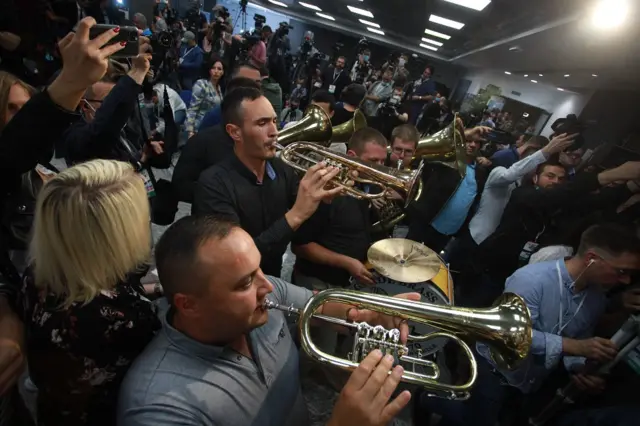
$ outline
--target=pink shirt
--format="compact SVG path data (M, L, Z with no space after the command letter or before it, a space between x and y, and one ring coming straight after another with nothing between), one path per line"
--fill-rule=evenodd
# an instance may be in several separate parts
M266 64L266 44L262 41L260 41L254 45L251 50L249 54L250 60L254 62L256 66L261 67Z

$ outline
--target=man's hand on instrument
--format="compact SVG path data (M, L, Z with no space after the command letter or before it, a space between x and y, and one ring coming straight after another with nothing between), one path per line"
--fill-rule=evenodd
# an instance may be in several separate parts
M292 228L296 229L316 211L321 201L330 199L336 196L342 192L344 188L338 187L327 189L329 182L341 171L335 167L327 166L324 162L320 162L307 170L300 182L295 204L287 214L287 220Z
M349 311L347 315L347 320L358 322L366 322L369 324L380 325L388 329L392 329L397 328L400 332L400 339L403 344L406 344L409 333L409 329L406 320L401 318L384 314L373 310L352 308ZM413 292L415 293L405 293L394 296L396 298L414 301L421 301L421 294Z
M615 357L618 351L617 347L611 340L599 337L594 337L592 338L578 341L579 345L579 353L576 355L582 356L588 359L603 362L609 361Z
M351 276L355 278L360 282L367 285L373 286L375 283L373 280L373 275L366 267L362 262L354 258L349 257L346 263L345 268Z
M379 350L374 350L365 358L353 372L341 392L327 426L385 426L409 403L411 396L410 392L406 390L399 394L393 401L389 401L399 383L404 371L400 365L393 368L393 356L383 357Z
M605 388L606 382L604 378L600 376L591 375L579 373L571 376L571 380L574 384L579 390L584 392L597 394L602 392Z

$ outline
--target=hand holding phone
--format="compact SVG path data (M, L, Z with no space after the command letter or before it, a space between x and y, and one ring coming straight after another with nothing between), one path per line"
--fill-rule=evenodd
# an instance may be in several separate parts
M93 40L100 35L110 31L116 31L116 36L107 41L107 45L122 44L124 48L110 55L115 58L129 58L136 57L139 52L139 39L138 28L131 26L126 26L120 27L116 25L98 24L90 28L89 38Z

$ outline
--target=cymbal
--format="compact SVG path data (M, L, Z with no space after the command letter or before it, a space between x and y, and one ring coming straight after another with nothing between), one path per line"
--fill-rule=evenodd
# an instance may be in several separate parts
M402 283L416 283L428 281L435 277L439 272L443 265L441 260L435 252L424 245L411 240L399 238L389 238L374 243L369 249L367 255L368 261L377 272L386 277Z

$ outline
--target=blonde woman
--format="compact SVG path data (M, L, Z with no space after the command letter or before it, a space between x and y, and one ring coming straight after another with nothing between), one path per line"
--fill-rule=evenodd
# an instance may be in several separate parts
M25 277L25 326L27 330L28 365L31 379L38 389L37 416L39 425L114 425L118 387L130 364L152 338L159 325L154 307L143 295L143 290L135 271L150 258L149 206L143 181L126 162L95 160L75 166L60 173L44 186L38 198L31 250L32 265Z

